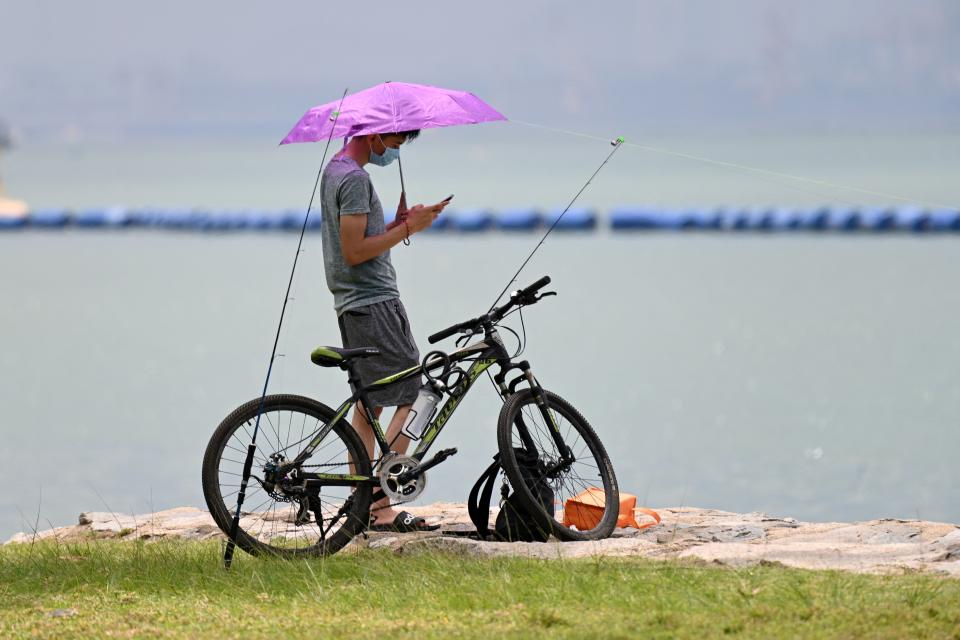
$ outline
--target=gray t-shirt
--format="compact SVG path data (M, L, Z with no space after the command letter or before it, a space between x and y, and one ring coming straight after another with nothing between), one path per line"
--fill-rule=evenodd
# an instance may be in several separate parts
M365 237L379 235L385 232L385 226L383 210L368 173L351 158L341 155L333 158L324 170L321 181L322 243L326 279L328 287L333 294L335 309L338 316L351 309L399 297L395 271L390 259L390 250L356 266L350 266L343 257L340 236L340 216L367 214Z

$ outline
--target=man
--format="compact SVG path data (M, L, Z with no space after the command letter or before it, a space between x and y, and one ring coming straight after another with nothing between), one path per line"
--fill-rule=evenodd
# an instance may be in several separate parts
M386 226L382 207L364 165L386 166L396 159L399 147L419 135L418 131L355 136L328 164L323 173L321 184L322 216L322 241L327 285L332 292L344 347L374 347L380 350L381 356L358 360L356 366L363 385L418 364L420 358L398 290L395 271L390 258L390 249L411 236L430 227L447 203L430 206L416 205L407 210L403 193L394 222ZM384 406L397 406L385 436L396 452L405 453L411 440L399 433L419 390L420 381L413 379L370 393L371 410L379 417ZM385 498L372 506L372 529L406 531L436 529L405 511L396 511ZM352 423L373 459L375 437L359 402L353 414Z

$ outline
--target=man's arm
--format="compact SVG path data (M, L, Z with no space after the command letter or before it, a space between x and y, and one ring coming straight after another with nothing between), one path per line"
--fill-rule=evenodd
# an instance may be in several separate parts
M340 232L341 250L344 258L348 265L353 266L358 265L384 253L407 237L407 230L402 223L379 235L366 237L365 235L367 220L367 214L340 215Z
M418 204L409 209L405 223L401 223L382 234L374 236L365 236L367 220L367 214L341 214L340 219L340 230L341 252L348 265L356 266L384 253L410 235L428 228L447 204L441 203L427 207Z

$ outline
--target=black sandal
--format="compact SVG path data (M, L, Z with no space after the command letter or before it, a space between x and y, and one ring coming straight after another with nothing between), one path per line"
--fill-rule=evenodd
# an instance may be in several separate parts
M368 530L376 532L387 532L404 533L426 531L433 531L439 529L441 525L428 525L423 517L417 516L405 511L400 511L391 524L371 524Z

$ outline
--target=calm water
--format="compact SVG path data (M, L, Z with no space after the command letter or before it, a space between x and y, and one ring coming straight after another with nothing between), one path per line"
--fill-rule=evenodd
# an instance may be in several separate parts
M959 522L957 452L960 448L960 335L956 331L960 300L956 279L960 242L949 238L758 236L612 236L551 237L525 273L523 283L549 273L559 294L527 312L528 357L543 383L568 399L590 419L610 451L623 487L651 506L680 504L771 513L815 520L912 517ZM199 465L210 432L233 407L259 394L296 239L290 235L207 236L156 232L71 232L0 235L3 307L0 315L0 405L4 406L0 457L5 479L0 494L0 539L40 517L40 525L72 523L81 510L143 511L202 503ZM494 234L481 237L420 237L393 252L401 289L423 351L428 333L485 310L535 239ZM307 355L318 344L337 344L338 330L323 280L319 238L312 236L302 260L271 390L310 394L333 405L347 393L341 372L312 366ZM496 396L482 380L441 436L440 446L458 446L462 453L431 472L424 501L462 499L495 450Z

